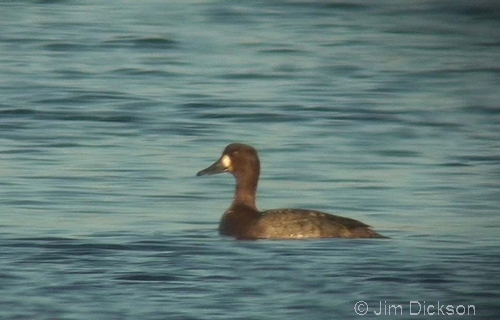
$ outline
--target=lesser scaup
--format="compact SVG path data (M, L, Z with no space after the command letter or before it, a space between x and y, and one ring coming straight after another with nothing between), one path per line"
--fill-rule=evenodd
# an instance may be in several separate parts
M370 226L356 220L329 214L314 210L294 209L279 209L259 211L256 206L256 194L258 181L260 173L260 163L257 150L247 144L233 143L227 146L219 160L207 168L197 173L198 176L229 172L236 178L236 188L233 202L221 218L219 229L220 234L234 237L238 239L296 239L319 238L386 238L372 230Z

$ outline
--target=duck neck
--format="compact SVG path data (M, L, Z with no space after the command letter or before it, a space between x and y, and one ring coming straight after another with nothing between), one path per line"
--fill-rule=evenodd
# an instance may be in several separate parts
M235 195L233 203L241 203L246 205L252 208L256 209L256 197L258 178L258 174L254 176L244 175L235 175L236 181L236 186Z

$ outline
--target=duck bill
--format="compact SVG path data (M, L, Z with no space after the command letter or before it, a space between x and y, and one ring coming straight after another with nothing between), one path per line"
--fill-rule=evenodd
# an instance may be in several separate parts
M222 162L222 158L218 160L213 164L205 169L202 170L198 172L196 176L211 175L221 173L226 171L227 170L225 166L224 166Z

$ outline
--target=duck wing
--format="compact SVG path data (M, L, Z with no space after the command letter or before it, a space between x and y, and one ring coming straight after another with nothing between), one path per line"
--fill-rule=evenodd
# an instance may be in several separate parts
M354 219L339 216L313 210L297 209L275 209L271 210L263 211L256 227L265 238L291 239L302 238L379 238L383 237L371 229L369 225Z

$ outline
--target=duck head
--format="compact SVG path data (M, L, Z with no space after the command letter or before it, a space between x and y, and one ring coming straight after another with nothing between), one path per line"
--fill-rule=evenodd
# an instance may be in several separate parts
M217 173L228 172L233 174L236 178L251 177L255 177L258 179L260 172L260 162L256 149L248 145L237 143L232 143L227 146L218 160L210 166L198 172L197 176L217 174Z

